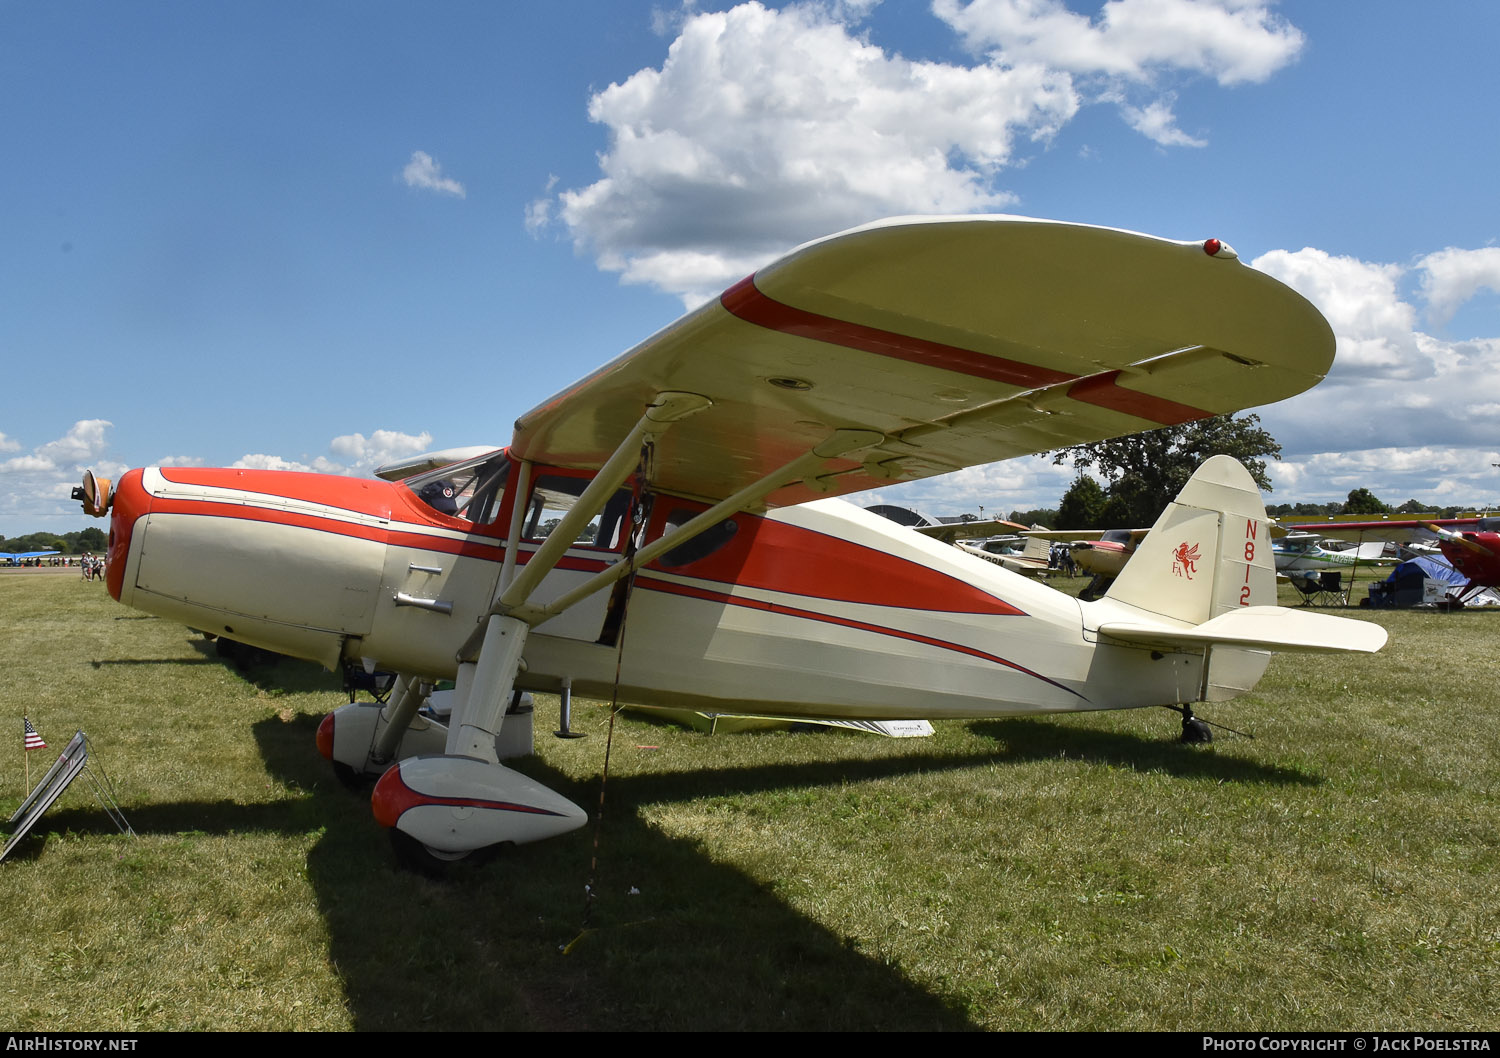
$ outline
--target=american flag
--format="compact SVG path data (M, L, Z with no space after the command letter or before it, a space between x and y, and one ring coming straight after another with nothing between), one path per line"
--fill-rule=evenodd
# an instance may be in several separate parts
M37 732L28 717L23 717L24 725L24 747L26 751L46 748L46 743Z

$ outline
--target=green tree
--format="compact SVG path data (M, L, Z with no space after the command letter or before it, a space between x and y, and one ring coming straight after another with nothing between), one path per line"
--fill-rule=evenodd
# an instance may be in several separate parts
M1056 529L1093 529L1106 527L1100 521L1106 507L1107 499L1105 491L1094 478L1086 474L1079 474L1062 498L1059 506Z
M105 550L108 542L106 533L98 527L91 526L76 534L77 540L72 539L75 534L68 534L69 543L72 550L76 552L87 551L96 552Z
M1392 508L1375 497L1367 488L1360 488L1350 491L1346 502L1343 506L1343 514L1381 514L1390 512Z
M1071 464L1081 472L1095 467L1107 482L1108 501L1103 515L1111 526L1149 527L1203 461L1216 454L1230 455L1244 464L1259 487L1266 492L1271 490L1264 457L1280 459L1281 447L1261 425L1257 414L1238 417L1224 415L1084 445L1073 446L1053 452L1054 464Z
M1056 526L1060 513L1055 509L1040 508L1025 511L1014 510L1009 513L1008 520L1025 525L1042 525L1050 528Z

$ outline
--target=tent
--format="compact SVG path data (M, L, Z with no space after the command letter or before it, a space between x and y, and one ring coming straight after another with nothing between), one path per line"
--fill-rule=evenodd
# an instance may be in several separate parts
M1422 604L1435 604L1443 602L1450 594L1456 595L1468 582L1466 577L1441 558L1424 556L1406 560L1397 565L1385 581L1371 585L1369 592L1369 605L1373 607L1410 607ZM1484 604L1476 600L1472 604Z

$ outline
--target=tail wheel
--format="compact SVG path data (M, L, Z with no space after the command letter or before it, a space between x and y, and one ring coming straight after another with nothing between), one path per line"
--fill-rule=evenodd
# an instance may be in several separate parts
M1206 721L1190 716L1183 716L1181 741L1190 744L1205 744L1213 742L1213 733Z

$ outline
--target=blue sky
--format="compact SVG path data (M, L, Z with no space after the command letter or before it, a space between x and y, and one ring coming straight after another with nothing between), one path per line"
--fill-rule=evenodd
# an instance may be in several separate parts
M1500 502L1500 244L1494 191L1497 5L1334 1L1274 5L1242 0L950 0L781 4L553 3L0 3L0 361L0 533L64 532L90 524L65 497L86 465L106 474L153 463L290 467L353 474L414 451L508 441L513 418L794 243L901 213L994 211L1103 224L1184 239L1216 236L1320 305L1340 340L1335 374L1315 391L1260 412L1285 449L1269 501L1331 501L1363 486L1389 502ZM940 513L1053 505L1071 475L1043 460L1019 460L902 487L896 496Z

